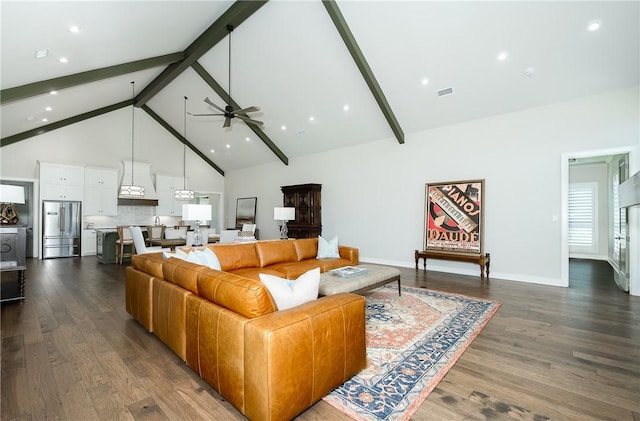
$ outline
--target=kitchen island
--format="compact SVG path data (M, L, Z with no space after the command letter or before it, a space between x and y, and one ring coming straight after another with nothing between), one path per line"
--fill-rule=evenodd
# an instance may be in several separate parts
M116 228L96 228L96 256L101 263L106 264L112 264L116 262L115 255L115 248L118 235Z

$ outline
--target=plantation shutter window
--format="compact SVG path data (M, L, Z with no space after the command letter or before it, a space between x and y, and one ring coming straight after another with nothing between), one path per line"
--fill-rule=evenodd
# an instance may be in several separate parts
M568 208L569 226L568 230L569 246L570 251L577 252L596 252L596 205L597 183L572 183L569 187L569 199Z

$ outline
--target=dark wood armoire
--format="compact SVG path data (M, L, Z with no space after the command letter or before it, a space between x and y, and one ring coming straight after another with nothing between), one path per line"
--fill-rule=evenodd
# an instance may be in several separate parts
M303 185L282 186L281 189L283 193L283 205L286 207L293 207L296 209L295 214L296 219L293 221L289 221L287 225L289 238L312 238L322 234L321 211L321 184L301 184Z

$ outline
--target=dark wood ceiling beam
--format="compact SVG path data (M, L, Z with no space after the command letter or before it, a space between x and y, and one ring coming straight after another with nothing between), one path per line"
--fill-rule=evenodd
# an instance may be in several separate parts
M213 162L197 148L192 144L183 136L179 133L163 119L156 113L146 105L143 105L141 108L150 116L163 127L171 134L181 142L188 147L197 155L206 162L223 176L224 176L224 171Z
M98 116L129 106L134 102L130 99L119 103L104 107L62 120L34 129L0 139L0 148L19 141L67 126Z
M0 91L0 103L3 104L10 102L48 93L55 90L59 90L121 75L148 69L154 67L163 66L184 59L184 52L179 52L116 65L60 77L28 84L6 89Z
M361 73L399 143L404 144L404 133L375 77L345 20L335 0L323 0L322 2Z
M184 51L185 56L183 60L179 62L171 64L142 91L136 98L135 105L139 107L145 104L154 96L165 87L185 70L198 60L215 45L227 36L228 32L226 26L230 24L237 27L266 3L266 0L259 0L255 1L237 1L228 9L204 32Z
M222 87L204 68L200 63L196 61L191 66L196 73L209 85L220 98L225 98L229 99L228 93ZM252 124L245 123L263 142L285 165L288 165L288 158L275 144L259 127ZM230 97L230 104L235 109L241 109L241 107ZM245 114L241 114L239 115L248 116Z

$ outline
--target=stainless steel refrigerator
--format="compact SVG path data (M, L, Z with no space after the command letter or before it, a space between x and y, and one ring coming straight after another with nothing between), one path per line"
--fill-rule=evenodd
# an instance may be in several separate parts
M81 202L43 201L42 257L43 259L50 258L80 256L81 248L80 244L81 232Z

